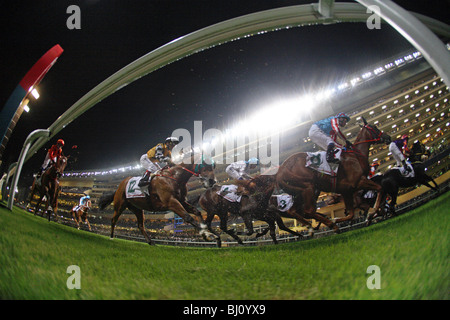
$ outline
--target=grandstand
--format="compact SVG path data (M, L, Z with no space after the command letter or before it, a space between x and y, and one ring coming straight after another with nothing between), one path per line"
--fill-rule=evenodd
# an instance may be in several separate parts
M370 66L359 73L348 77L333 89L330 97L322 102L331 112L328 116L342 111L348 113L352 119L343 131L351 142L355 138L360 129L359 125L361 116L395 139L404 134L409 134L411 144L415 141L421 141L430 152L431 157L448 150L450 127L449 88L417 51L402 52L396 57L382 61L378 65ZM119 168L104 170L80 171L66 172L61 180L62 189L59 211L62 215L67 215L83 194L90 194L94 207L91 213L95 223L109 225L112 212L112 205L104 212L99 212L96 203L103 194L114 192L121 180L128 176L141 176L142 170L138 164L132 163ZM308 131L314 120L312 114L309 120L302 121L287 129L280 135L280 163L293 153L318 150L309 138ZM392 167L395 163L386 145L375 145L370 148L369 161L377 161L381 164L378 170L382 172ZM173 223L173 216L166 213L146 215L148 229L160 230ZM323 206L320 211L332 217L343 216L343 206L326 206L328 194L322 194L319 199L319 207ZM447 172L449 165L448 155L428 167L428 173L435 178ZM205 190L194 176L188 184L188 198L195 198ZM218 165L216 169L216 177L221 185L230 181L225 171L226 165ZM135 228L134 215L124 214L118 224ZM290 219L286 224L291 227L296 227L296 222Z

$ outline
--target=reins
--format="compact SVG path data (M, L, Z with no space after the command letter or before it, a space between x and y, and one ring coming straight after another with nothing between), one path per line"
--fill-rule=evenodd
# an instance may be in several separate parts
M381 141L382 132L380 130L379 134L371 127L369 125L365 125L364 127L373 133L375 136L378 135L378 137L374 139L372 137L372 139L360 141L353 143L353 145L356 145L366 143L377 142ZM367 157L358 151L353 149L347 149L346 147L345 151L343 148L343 152L348 152L348 153L352 152L361 157Z

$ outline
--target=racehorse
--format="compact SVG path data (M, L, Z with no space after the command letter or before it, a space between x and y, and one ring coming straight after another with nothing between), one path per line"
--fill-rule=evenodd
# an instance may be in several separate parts
M29 203L31 207L31 202L33 198L34 194L38 194L39 198L36 205L34 209L35 216L42 201L44 196L46 197L44 213L48 213L48 219L50 222L51 216L51 212L47 212L50 205L56 217L56 214L58 205L57 201L60 190L59 181L58 179L60 178L67 164L68 157L61 155L57 161L57 162L50 166L40 177L40 181L35 180L34 179L30 194Z
M293 219L295 219L303 225L301 226L307 226L309 229L309 236L312 237L315 231L319 229L321 225L320 221L317 226L313 227L311 223L295 210L295 207L291 207L287 210L280 210L278 200L278 196L276 195L272 195L269 201L269 205L267 209L267 210L273 214L277 214L281 217Z
M275 184L275 175L260 175L248 180L237 180L233 183L237 186L237 192L241 197L240 202L232 202L217 193L221 190L221 186L216 186L205 191L198 200L199 205L206 211L207 215L205 222L209 230L217 236L216 241L218 247L221 247L221 240L219 236L211 227L211 223L215 215L219 216L221 230L229 235L240 244L244 244L234 230L228 229L227 223L228 221L228 213L242 216L248 231L246 235L250 235L254 233L252 220L255 219L267 222L269 226L264 232L258 233L256 237L260 237L269 231L273 241L276 245L277 241L275 234L275 221L281 229L301 237L301 235L287 228L280 217L273 212L267 212L266 209L269 203L269 199L273 191Z
M276 175L263 174L249 180L237 180L238 189L237 193L242 195L247 201L243 202L240 209L240 213L248 230L247 235L254 234L252 221L253 219L264 221L269 225L266 229L256 235L256 238L263 236L269 231L274 244L278 243L275 232L275 221L279 228L301 238L304 236L286 227L278 212L269 210L268 209L274 188L276 184Z
M400 188L406 188L415 186L419 184L422 184L435 191L439 191L439 188L434 179L427 175L423 163L419 162L414 162L412 165L414 173L414 177L406 177L401 173L399 169L394 168L387 171L379 178L379 183L382 187L380 194L384 202L387 196L390 196L391 200L389 204L389 210L392 215L395 215L395 208L397 201L398 193ZM371 222L377 215L376 211L368 214L366 221L366 225L370 225ZM429 183L430 182L434 183L434 187Z
M87 214L91 207L91 200L87 200L85 205L78 205L73 207L71 212L74 219L77 225L77 229L80 229L80 223L84 220L88 227L89 231L91 231L91 227L88 218Z
M307 153L297 153L292 155L282 163L277 174L277 180L278 186L286 192L294 197L294 209L306 218L311 218L323 223L338 234L340 230L335 223L326 217L321 215L316 212L316 204L320 191L337 193L343 196L346 209L349 214L346 217L338 219L335 222L347 221L352 219L354 215L354 205L353 200L355 192L361 189L366 189L380 191L382 186L366 178L369 172L368 156L370 146L375 143L390 143L391 139L390 136L380 131L376 126L368 124L366 120L362 117L364 123L351 148L343 148L341 156L339 168L336 176L324 175L313 169L306 167ZM379 209L381 198L378 198L375 207L375 212Z
M189 163L183 163L165 169L161 171L153 177L148 188L148 194L146 197L126 199L126 192L127 183L132 177L125 178L119 185L118 189L113 193L102 197L99 201L99 207L102 211L109 204L113 201L114 207L114 213L111 224L111 238L114 238L114 228L122 212L127 208L135 214L137 219L139 229L149 244L153 244L145 229L144 222L144 210L155 212L171 210L185 221L195 227L205 239L212 234L207 231L200 212L193 206L186 201L187 190L186 185L188 181L193 175L201 178L205 187L211 187L215 184L214 169L215 165L206 163L202 156L201 163L196 163L196 157L192 156ZM200 225L192 216L188 213L193 213L200 221Z

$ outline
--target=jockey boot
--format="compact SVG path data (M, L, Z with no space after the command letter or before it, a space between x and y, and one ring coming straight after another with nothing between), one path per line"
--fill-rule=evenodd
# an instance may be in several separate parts
M141 179L138 184L139 187L142 187L150 184L151 182L150 175L151 177L151 172L147 170L144 175Z
M326 155L326 159L328 163L334 163L339 164L340 162L339 160L335 158L335 152L334 147L336 146L332 143L330 143L327 148Z
M405 174L411 172L411 169L407 164L405 160L402 161L402 162L405 173Z

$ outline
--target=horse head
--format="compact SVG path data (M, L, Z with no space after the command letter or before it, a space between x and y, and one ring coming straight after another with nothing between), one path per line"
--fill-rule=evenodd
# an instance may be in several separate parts
M57 161L55 165L56 173L59 178L63 173L67 165L68 159L68 157L61 155Z
M192 169L195 175L197 175L202 181L204 188L210 188L214 186L216 182L215 176L214 174L215 164L214 160L210 157L206 157L203 155L194 154L190 157L193 164L193 168Z
M391 137L387 134L380 130L374 125L372 125L368 124L368 123L364 117L361 117L363 121L364 125L361 130L360 135L358 135L358 137L361 135L362 142L367 141L365 142L380 143L384 143L389 144L391 141Z
M210 160L213 162L207 163L204 159L201 164L197 164L194 170L199 176L202 181L205 188L209 188L213 187L216 183L216 181L214 173L215 165L214 161Z

